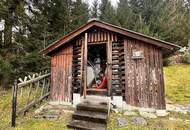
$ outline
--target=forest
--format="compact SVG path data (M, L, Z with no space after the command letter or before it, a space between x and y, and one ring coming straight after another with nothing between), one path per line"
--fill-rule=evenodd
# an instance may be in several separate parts
M95 18L110 23L138 32L170 42L179 45L183 47L187 46L190 40L190 0L119 0L117 5L113 5L110 0L94 0L91 6L88 1L76 0L5 0L1 0L0 3L0 87L4 89L9 88L15 78L21 77L24 75L40 71L45 69L49 69L50 66L48 57L43 56L40 51L64 35L65 35L74 30L85 23L90 19Z

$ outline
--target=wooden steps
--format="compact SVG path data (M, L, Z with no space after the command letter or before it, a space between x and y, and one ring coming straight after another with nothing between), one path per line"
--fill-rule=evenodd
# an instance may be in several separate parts
M84 102L79 104L76 106L76 110L72 117L72 120L68 126L70 128L77 130L106 130L108 117L108 113L109 109L108 102L94 102L84 101Z
M95 112L93 111L101 113L106 113L107 114L108 113L107 104L106 107L103 103L100 105L94 104L90 104L90 106L87 102L85 106L84 104L86 103L82 103L77 105L77 110L81 111L82 110L90 111L91 112Z
M78 120L74 120L67 126L70 128L76 129L79 130L106 130L106 125L105 124L95 123L90 122L86 121Z
M78 120L83 119L83 121L89 121L97 123L106 124L107 120L107 114L105 113L96 112L88 111L84 110L86 111L77 111L73 114L73 118Z
M107 93L107 89L87 89L87 95L94 95L103 96L107 96L108 92Z

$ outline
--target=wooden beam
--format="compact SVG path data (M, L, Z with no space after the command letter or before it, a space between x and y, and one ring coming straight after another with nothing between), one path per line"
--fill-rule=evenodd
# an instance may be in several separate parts
M85 33L84 47L84 76L83 74L84 80L84 97L86 100L86 96L87 84L87 62L88 48L88 44L87 46L88 43L87 38L88 40L88 35L89 34Z
M43 75L33 79L26 81L22 82L24 83L19 83L18 86L18 88L20 88L27 85L31 83L37 82L38 81L51 75L51 73L50 73Z
M112 95L111 94L112 79L112 41L111 41L109 33L106 35L108 35L107 50L107 70L108 84L108 96Z
M31 102L26 106L22 109L17 112L17 115L24 113L30 109L30 108L34 106L40 102L44 99L48 97L50 94L50 92L47 93L43 96L38 99Z

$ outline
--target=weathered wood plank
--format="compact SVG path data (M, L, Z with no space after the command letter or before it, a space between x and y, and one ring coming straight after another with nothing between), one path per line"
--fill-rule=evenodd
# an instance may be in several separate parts
M105 36L103 37L108 37L107 48L107 70L108 84L108 96L112 95L111 94L111 89L112 75L112 42L110 38L110 36L108 33L107 36L103 35Z
M87 88L87 63L88 49L88 40L87 42L88 35L89 34L85 33L84 44L84 57L83 61L84 65L83 76L84 86L84 90L83 95L84 93L84 98L86 98L87 90L86 92Z
M46 74L42 76L40 76L34 79L31 79L29 80L18 84L18 88L20 88L26 86L28 84L36 82L42 79L51 75L49 72L48 74Z

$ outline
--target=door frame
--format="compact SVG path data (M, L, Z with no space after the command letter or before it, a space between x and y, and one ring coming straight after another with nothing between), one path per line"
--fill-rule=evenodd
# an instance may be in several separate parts
M108 96L113 96L111 95L112 91L111 89L112 87L112 42L110 38L110 36L108 33L108 39L106 43L106 49L107 57L107 78L108 82L107 84ZM82 71L82 78L83 76L82 81L84 83L82 83L84 86L83 93L84 99L86 99L87 91L87 68L88 52L88 33L85 33L84 40L84 46L82 45L83 58L82 59L83 63L81 64L83 64ZM101 44L105 44L105 43L103 43Z
M112 96L111 94L112 92L112 88L111 90L112 86L112 42L110 38L110 35L108 34L107 49L107 77L108 83L107 84L108 92L108 96Z

